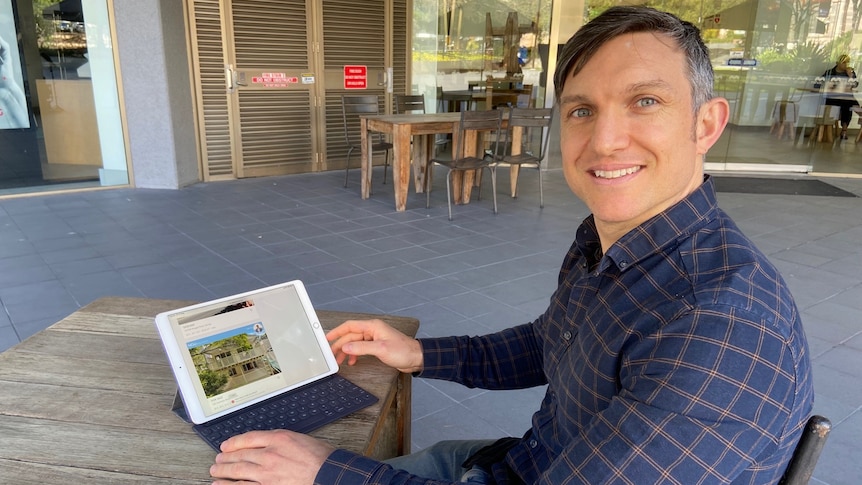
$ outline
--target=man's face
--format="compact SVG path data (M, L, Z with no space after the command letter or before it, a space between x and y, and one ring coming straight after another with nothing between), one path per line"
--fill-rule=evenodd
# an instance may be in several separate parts
M594 216L605 248L632 229L685 197L702 183L702 156L720 134L704 139L701 118L693 114L691 88L684 54L668 38L650 33L625 34L605 43L575 77L567 79L560 97L562 162L566 179L572 191L587 204Z

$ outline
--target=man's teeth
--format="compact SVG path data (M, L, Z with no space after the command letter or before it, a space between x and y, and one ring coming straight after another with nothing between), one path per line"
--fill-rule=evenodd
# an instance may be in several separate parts
M607 171L603 170L595 170L594 173L596 177L601 178L612 179L617 178L634 173L640 170L640 167L628 167L630 168Z

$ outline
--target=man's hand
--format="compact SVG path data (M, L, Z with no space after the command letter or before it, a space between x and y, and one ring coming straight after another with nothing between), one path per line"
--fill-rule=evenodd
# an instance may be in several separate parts
M409 337L391 327L381 320L351 320L345 322L327 334L327 338L331 343L332 349L339 364L343 363L346 358L349 365L354 365L359 355L371 355L375 356L384 363L402 372L409 373L421 371L423 367L423 357L421 345L417 340Z
M222 452L216 456L215 463L210 469L210 475L216 479L212 485L244 484L277 485L302 485L313 484L319 470L334 448L328 444L306 435L285 430L253 431L230 438L220 445Z

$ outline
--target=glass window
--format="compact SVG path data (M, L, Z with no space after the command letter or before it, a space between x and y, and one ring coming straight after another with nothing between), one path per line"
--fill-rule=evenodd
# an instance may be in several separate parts
M840 70L857 66L862 52L858 39L854 42L862 17L862 6L851 0L782 1L774 0L694 0L681 2L646 2L650 6L673 13L699 26L710 52L715 73L716 94L728 98L731 108L730 122L722 137L707 156L707 169L794 172L862 173L862 164L858 163L861 149L857 82L849 80L856 74L833 73L842 55L847 55L849 59ZM592 18L617 2L612 0L588 1L585 10L585 19Z
M126 156L118 99L113 47L106 0L64 0L59 2L40 0L0 0L0 109L0 194L69 188L129 184Z
M434 101L425 106L436 106L436 111L455 111L465 109L484 109L500 105L543 106L545 98L546 76L551 0L503 0L491 2L482 0L415 0L413 15L413 78L414 92Z

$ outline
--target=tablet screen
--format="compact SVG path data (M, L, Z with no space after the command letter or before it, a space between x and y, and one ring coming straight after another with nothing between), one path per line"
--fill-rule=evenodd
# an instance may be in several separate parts
M284 390L291 389L338 371L314 314L310 319L295 285L289 284L270 288L203 306L198 305L166 314L172 333L184 363L182 369L187 375L205 420L221 415ZM182 392L188 408L188 392Z

